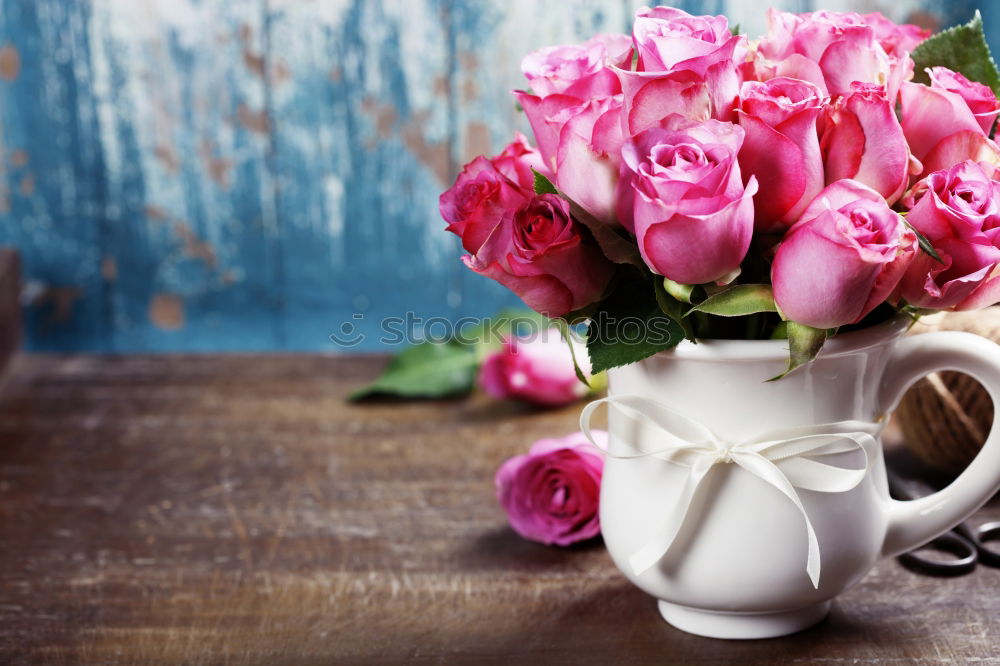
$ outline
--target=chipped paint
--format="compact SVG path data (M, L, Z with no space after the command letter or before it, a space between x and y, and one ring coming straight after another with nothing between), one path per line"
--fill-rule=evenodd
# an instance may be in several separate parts
M107 282L115 282L118 277L117 263L113 257L107 256L102 258L101 265L101 277Z
M19 75L21 66L20 55L16 47L10 44L7 44L0 48L0 80L9 81L14 81Z
M183 300L177 294L157 293L149 304L149 318L153 325L164 331L176 331L182 329L185 323L185 316Z
M267 134L270 129L270 122L267 110L253 110L246 104L240 104L237 108L237 117L240 124L247 129L262 134Z
M21 196L28 197L32 196L35 191L35 178L33 174L29 173L24 175L19 185L19 191Z

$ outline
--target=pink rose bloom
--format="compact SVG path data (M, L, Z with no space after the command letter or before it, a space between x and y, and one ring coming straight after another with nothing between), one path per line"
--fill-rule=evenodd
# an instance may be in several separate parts
M530 168L543 169L538 153L528 145L523 135L518 134L514 142L508 145L500 155L490 159L480 156L465 166L453 186L441 194L438 207L443 218L450 225L446 228L460 237L465 251L476 253L499 223L504 214L526 203L533 194L533 175Z
M464 256L463 261L469 268L499 282L519 296L532 309L552 317L561 316L595 302L603 296L614 273L614 265L608 261L584 227L571 217L568 202L553 194L535 195L518 209L507 211L482 245L473 254Z
M536 138L543 161L560 190L602 221L612 223L614 206L613 195L620 160L622 99L620 84L613 68L630 64L632 50L631 43L626 35L600 35L580 45L548 47L528 55L522 63L522 69L531 84L532 92L513 91L525 112Z
M536 441L527 454L513 457L502 464L494 477L498 500L506 512L509 524L522 537L548 545L565 546L600 535L599 514L599 498L604 456L590 444L582 433L577 432L561 438L547 438ZM606 449L608 433L601 431L592 431L595 440Z
M746 38L731 34L725 16L693 16L679 9L664 7L640 9L636 14L633 36L638 56L638 71L618 70L624 94L627 133L633 135L647 128L660 125L664 118L676 113L695 122L711 118L729 121L741 80L739 66L746 57Z
M876 12L861 16L865 23L873 28L876 39L885 52L890 56L903 57L909 55L917 46L931 35L931 31L912 24L897 24L880 13Z
M927 70L931 81L931 87L945 90L961 97L977 120L984 134L989 135L1000 109L1000 103L992 89L981 83L971 81L963 75L943 67L932 67Z
M902 129L883 87L870 84L853 84L851 93L838 99L825 113L820 145L823 152L826 182L831 183L838 180L851 179L870 187L880 194L892 205L906 190L910 173L910 155Z
M977 309L996 303L1000 298L1000 279L994 275L1000 261L1000 186L995 180L994 167L967 161L942 171L935 172L916 185L903 203L911 207L906 220L930 240L943 262L939 263L922 252L909 268L900 285L900 294L907 303L922 308L957 310Z
M887 206L883 197L863 184L843 179L826 187L802 215L802 219L789 230L779 246L772 265L772 283L777 304L787 318L797 323L819 328L831 328L858 322L888 297L897 285L913 258L917 238L905 225L901 217Z
M1000 161L1000 149L985 133L982 124L962 95L939 86L929 86L908 82L901 87L902 118L901 124L912 153L923 164L923 174L949 168L965 160L992 162ZM949 78L939 72L938 77L941 82L946 82Z
M817 128L817 121L826 101L821 89L805 81L780 76L766 82L748 81L742 85L738 113L739 125L746 131L746 137L739 155L740 166L745 174L757 176L761 189L754 201L757 229L765 232L778 230L799 219L802 212L824 185L823 156L821 152Z
M502 348L486 357L479 373L479 385L490 395L497 398L515 398L546 407L559 407L576 401L587 395L587 387L576 377L572 354L557 328L550 328L532 337L512 337L504 341ZM586 376L590 377L590 366L586 348L574 340L573 344L577 360Z
M526 93L516 93L542 146L553 152L545 158L554 169L554 181L558 188L599 220L609 223L614 221L614 195L621 158L620 153L622 142L622 96L600 97L582 102L562 95L555 95L542 99Z
M895 50L911 41L896 35L889 35L879 20L873 25L869 18L855 13L843 13L823 11L796 14L770 9L768 13L768 33L758 46L758 53L766 59L763 69L774 68L776 75L792 76L810 81L834 97L849 93L853 82L880 84L885 85L890 103L894 104L900 84L912 74L913 63L907 51L898 51L890 56L882 46L882 42L892 43Z
M647 265L655 272L679 283L699 284L723 280L737 269L747 252L753 230L753 196L757 191L757 181L752 175L744 186L736 156L743 141L743 130L735 124L710 120L683 130L651 128L630 139L623 148L622 198L633 200L633 226L640 252Z
M546 47L529 54L522 61L521 68L531 87L532 92L540 97L558 94L570 96L582 100L619 94L621 90L617 77L610 67L628 67L632 53L632 43L628 36L621 34L598 35L579 45L562 45Z

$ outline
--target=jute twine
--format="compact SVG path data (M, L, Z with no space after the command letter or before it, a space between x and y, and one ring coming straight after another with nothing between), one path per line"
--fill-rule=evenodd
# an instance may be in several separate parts
M918 457L930 466L948 473L956 473L965 468L978 452L991 428L993 417L993 405L986 391L977 381L962 373L948 371L933 374L915 384L902 399L896 414L906 445ZM992 307L980 311L970 312L945 313L923 318L910 331L911 336L941 330L954 330L970 332L1000 343L1000 307Z

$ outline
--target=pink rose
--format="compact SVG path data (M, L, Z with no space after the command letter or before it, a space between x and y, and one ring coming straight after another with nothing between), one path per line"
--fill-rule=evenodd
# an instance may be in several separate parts
M817 129L817 121L826 101L821 91L812 83L780 76L766 82L748 81L742 85L737 115L746 136L739 158L744 174L756 176L761 186L755 201L756 227L763 232L777 230L797 220L805 208L824 185L823 159Z
M474 254L463 257L463 262L471 269L499 282L519 296L529 307L549 316L561 316L595 302L603 296L614 273L614 265L606 259L587 231L571 217L568 202L552 193L534 196L519 208L507 211L482 245Z
M530 337L512 337L504 341L502 348L486 357L479 372L479 385L490 395L497 398L515 398L543 406L556 407L575 402L587 394L587 387L576 377L572 354L557 328L550 328ZM573 341L577 361L586 375L590 376L590 366L585 346Z
M757 190L757 181L752 175L744 186L736 156L743 141L743 130L735 124L710 120L683 130L651 128L630 139L623 148L622 198L633 198L633 224L641 256L652 270L677 282L688 284L701 284L724 279L738 268L748 249L753 229L753 196Z
M552 173L554 182L564 193L602 221L613 223L613 195L620 160L622 99L620 83L612 67L627 66L631 58L631 44L625 35L598 36L582 45L549 47L531 54L521 64L534 92L514 91L515 95L525 112L537 140L543 162Z
M731 33L727 18L723 16L694 16L680 9L662 6L653 8L643 8L636 11L633 29L633 36L638 56L639 71L660 72L683 70L693 71L704 76L709 68L718 63L732 60L735 47L746 42Z
M459 236L466 251L476 253L499 223L505 213L526 203L533 194L533 175L530 168L543 169L538 153L528 145L524 137L518 134L514 142L508 145L501 154L491 159L480 156L465 166L452 187L440 195L439 208L444 220L450 224L446 229Z
M629 65L632 54L632 43L628 36L620 34L608 35L598 35L579 45L564 45L545 47L529 54L522 61L521 68L531 87L532 92L539 97L560 94L586 100L596 97L612 96L621 92L619 81L611 67L625 67Z
M916 245L916 236L907 229L901 217L889 208L881 195L860 183L844 179L825 188L803 214L802 219L789 230L779 246L772 265L772 283L776 302L786 317L794 322L818 328L831 328L858 322L890 295L913 258Z
M905 191L909 179L910 157L903 131L883 87L870 84L853 84L851 93L838 99L835 104L825 110L820 146L823 151L826 183L831 183L838 180L851 179L870 187L883 196L891 206Z
M961 97L979 123L984 134L989 135L1000 109L1000 103L992 89L981 83L971 81L961 74L943 67L932 67L927 70L931 81L931 87L945 90Z
M746 38L732 35L725 16L693 16L679 9L658 7L638 10L633 31L638 59L638 71L617 70L623 87L627 134L631 135L660 124L668 116L678 114L695 122L711 118L730 121L741 78L738 67L746 55Z
M900 285L900 294L907 303L922 308L960 310L976 309L990 305L1000 300L1000 279L994 275L1000 261L1000 185L994 179L994 168L967 161L933 173L916 185L904 203L910 207L906 220L930 240L943 264L922 253L909 268Z
M965 160L993 162L1000 161L1000 149L986 134L980 121L960 94L938 86L929 86L908 82L901 89L902 118L901 124L912 153L923 164L923 174L948 168ZM941 82L947 78L940 74Z
M559 189L598 219L609 224L614 221L614 193L621 159L620 154L622 140L622 96L601 97L582 102L562 95L554 95L543 99L524 93L516 93L540 142L554 152L546 158L554 171L554 181Z
M522 537L548 545L565 546L600 535L599 514L599 498L604 456L590 444L582 433L574 433L561 438L548 438L539 440L532 445L528 454L516 456L503 463L496 473L495 483L498 500L506 512L509 524ZM593 437L607 449L607 432L592 431Z
M899 86L912 72L913 64L908 52L902 51L889 55L882 46L879 37L893 44L894 49L910 42L895 35L887 35L884 27L872 25L868 19L858 14L821 11L799 14L788 13L771 9L768 13L768 33L758 46L758 53L766 59L764 70L770 67L778 69L776 73L791 76L794 71L833 96L849 94L852 82L886 85L889 102L894 105Z
M873 28L876 40L889 56L904 57L911 53L917 46L931 35L931 31L912 24L897 24L880 13L876 12L861 16L865 23Z

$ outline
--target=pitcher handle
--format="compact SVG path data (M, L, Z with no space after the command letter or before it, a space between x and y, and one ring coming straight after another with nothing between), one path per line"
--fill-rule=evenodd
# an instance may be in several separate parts
M906 390L916 381L933 372L945 370L960 371L973 377L985 387L994 405L994 420L988 437L980 452L965 470L950 485L931 495L912 501L889 500L889 524L882 550L883 556L891 556L914 549L928 542L962 522L978 509L1000 489L1000 430L997 426L1000 414L1000 346L980 336L964 332L935 332L902 339L897 345L884 376L880 392L883 413L888 414L896 407Z

